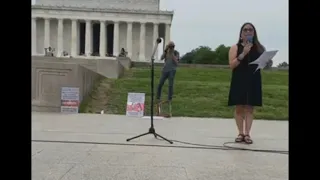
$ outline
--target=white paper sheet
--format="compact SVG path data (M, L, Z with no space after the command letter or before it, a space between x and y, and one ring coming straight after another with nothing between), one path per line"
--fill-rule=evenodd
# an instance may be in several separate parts
M263 53L259 58L254 61L248 64L251 64L249 65L253 64L257 64L258 66L256 70L255 69L255 73L258 69L262 69L265 68L267 64L269 61L269 60L273 59L273 57L277 54L278 50L274 50L272 51L267 51L263 52Z

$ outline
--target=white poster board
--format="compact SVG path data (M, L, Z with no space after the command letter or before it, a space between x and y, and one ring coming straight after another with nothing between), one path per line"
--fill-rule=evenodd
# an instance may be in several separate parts
M79 109L80 101L80 91L78 87L62 87L61 90L61 113L78 113Z
M144 113L145 101L145 93L128 93L126 109L126 116L133 117L143 117Z
M264 69L267 65L269 61L273 59L273 57L277 54L278 50L275 50L271 51L264 51L260 57L254 61L248 64L252 65L250 64L256 64L258 65L255 71L255 72L260 69Z

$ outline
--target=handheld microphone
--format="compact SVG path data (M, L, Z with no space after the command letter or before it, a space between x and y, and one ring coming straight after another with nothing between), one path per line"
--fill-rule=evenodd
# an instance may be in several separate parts
M249 43L253 43L253 36L247 36L246 38Z

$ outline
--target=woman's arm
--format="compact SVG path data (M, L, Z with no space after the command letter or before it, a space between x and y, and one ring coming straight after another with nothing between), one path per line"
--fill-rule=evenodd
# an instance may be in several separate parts
M180 60L180 56L178 51L175 50L173 55L173 59L176 64L178 64L179 60Z
M230 48L229 53L229 64L231 69L233 69L237 67L240 63L240 59L241 61L244 57L243 53L242 55L241 53L237 58L237 52L238 48L237 45L234 45Z
M166 54L165 50L161 56L160 60L161 60L165 59L166 55Z

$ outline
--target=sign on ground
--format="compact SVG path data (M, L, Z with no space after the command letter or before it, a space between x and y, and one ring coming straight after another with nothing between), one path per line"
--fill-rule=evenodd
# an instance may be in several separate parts
M80 91L78 87L62 87L61 90L61 113L78 113L79 109L80 101Z
M126 116L135 117L142 117L144 114L145 97L145 93L128 93L127 101L126 112Z

